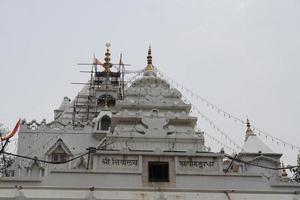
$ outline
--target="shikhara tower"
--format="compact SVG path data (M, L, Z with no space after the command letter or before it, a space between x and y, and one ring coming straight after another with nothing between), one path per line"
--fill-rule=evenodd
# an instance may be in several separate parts
M65 97L59 108L54 111L54 119L51 123L33 121L29 122L23 121L20 129L17 154L24 157L17 157L13 166L9 170L9 177L0 177L0 199L180 199L294 199L299 199L295 191L300 190L300 185L295 183L287 183L280 170L276 169L280 166L280 154L272 152L253 132L248 121L244 149L236 157L235 161L225 159L225 152L215 153L205 146L203 133L195 131L197 118L190 115L191 105L184 102L181 93L175 88L170 87L167 81L157 76L155 68L152 63L152 53L150 47L148 51L147 63L141 77L137 78L132 84L125 86L122 76L122 70L115 69L110 57L110 45L107 45L104 62L94 59L93 68L90 80L85 84L83 88L73 100ZM268 168L262 168L254 165L260 165ZM241 159L246 162L236 162Z

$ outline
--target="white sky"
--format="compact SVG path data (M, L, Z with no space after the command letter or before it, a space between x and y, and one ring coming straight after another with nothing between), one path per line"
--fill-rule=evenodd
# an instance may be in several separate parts
M112 58L117 63L119 54L123 53L124 61L131 64L133 70L145 68L147 48L151 42L154 64L174 79L232 114L245 118L249 116L252 123L269 133L286 141L300 146L300 96L299 92L300 60L300 0L223 0L215 1L209 0L179 1L94 1L58 0L44 1L30 0L24 1L0 0L0 86L1 92L0 121L12 129L18 117L25 118L29 121L33 119L41 120L45 118L50 122L53 118L53 110L58 107L64 96L74 97L80 88L69 83L88 81L88 75L79 73L84 68L76 66L77 62L91 62L94 51L99 58L103 58L105 43L109 40L112 44ZM237 142L242 145L245 128L221 116L212 114L212 119ZM274 144L269 140L265 141L274 151L285 154L284 159L287 165L295 163L297 151ZM205 121L199 119L200 128L206 129ZM198 102L199 108L207 111L206 105ZM227 141L217 133L212 133L225 143Z

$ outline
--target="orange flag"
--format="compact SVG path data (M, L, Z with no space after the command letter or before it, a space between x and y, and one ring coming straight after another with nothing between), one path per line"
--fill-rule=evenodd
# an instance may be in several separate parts
M6 135L2 137L1 135L0 137L0 141L8 140L9 139L14 136L17 132L20 126L21 120L22 119L19 119L16 124L14 128L11 132Z

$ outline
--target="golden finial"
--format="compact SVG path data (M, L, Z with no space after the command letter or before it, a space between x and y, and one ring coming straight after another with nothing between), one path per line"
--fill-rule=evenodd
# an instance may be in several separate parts
M250 122L247 116L246 125L248 129L251 127Z
M246 139L247 139L249 135L254 135L252 128L251 130L251 125L249 120L247 116L246 125L247 129L246 130Z
M151 49L151 45L149 45L148 53L147 60L147 64L146 71L152 71L153 73L154 69L154 68L152 64L152 57L151 52L152 54Z
M104 70L109 72L112 65L111 66L110 59L111 61L110 57L111 53L110 55L110 49L109 49L111 45L109 42L107 43L106 44L106 48L105 59L104 57L105 63L104 62L103 67L106 69Z

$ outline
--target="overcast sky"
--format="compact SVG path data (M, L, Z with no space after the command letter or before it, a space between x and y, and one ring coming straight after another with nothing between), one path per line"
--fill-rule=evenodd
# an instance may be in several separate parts
M300 0L238 0L150 1L94 1L58 0L44 1L30 0L24 1L0 0L0 86L1 92L0 121L12 129L18 117L25 118L28 122L32 119L52 121L53 117L53 110L59 106L64 96L74 97L80 88L69 83L88 81L88 75L78 72L84 68L75 65L80 62L90 62L94 52L98 58L103 58L106 41L112 42L112 61L117 62L119 54L123 52L124 62L132 64L131 69L136 70L146 67L146 56L148 45L152 46L154 64L175 80L229 112L244 119L248 116L253 124L273 135L293 144L300 146L300 96L299 91L300 77ZM213 114L211 117L237 142L242 145L245 128L225 118ZM275 145L269 140L261 137L274 151L284 153L286 162L295 164L297 151ZM199 119L199 128L206 129L205 121ZM207 111L206 105L199 102L197 107ZM226 142L225 138L216 133L212 133L219 139Z

